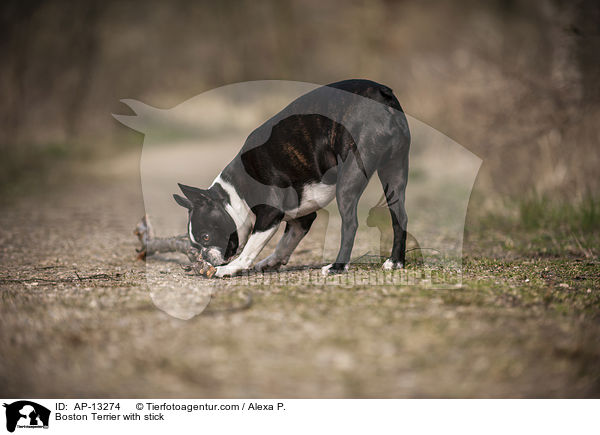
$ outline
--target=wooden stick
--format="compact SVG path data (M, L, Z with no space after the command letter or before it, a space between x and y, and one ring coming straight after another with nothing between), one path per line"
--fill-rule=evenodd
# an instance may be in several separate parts
M138 238L143 246L137 250L138 254L138 259L145 260L147 256L153 255L158 253L173 252L177 252L184 253L188 258L192 264L187 270L199 275L205 276L210 278L215 274L216 270L213 266L202 258L200 252L191 245L187 235L183 235L165 238L155 238L149 218L146 214L136 226L134 233Z

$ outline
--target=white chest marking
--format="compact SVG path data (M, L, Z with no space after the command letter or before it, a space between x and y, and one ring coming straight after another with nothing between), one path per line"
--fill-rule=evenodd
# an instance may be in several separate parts
M329 185L321 183L314 183L309 185L304 186L301 200L299 206L294 209L286 211L285 221L306 215L327 206L335 196L336 192L336 185Z

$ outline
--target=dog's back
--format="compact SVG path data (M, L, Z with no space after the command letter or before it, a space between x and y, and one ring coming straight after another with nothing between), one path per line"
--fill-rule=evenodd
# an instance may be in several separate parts
M403 112L401 105L393 93L392 89L386 86L373 81L362 79L351 79L337 82L326 85L328 87L348 92L365 97L386 105L398 111Z

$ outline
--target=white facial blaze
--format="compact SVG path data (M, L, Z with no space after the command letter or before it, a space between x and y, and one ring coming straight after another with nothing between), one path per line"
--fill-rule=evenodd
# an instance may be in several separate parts
M193 235L192 228L192 226L191 215L189 221L188 226L188 230L190 239L193 243L198 244L198 243L195 239Z
M222 180L220 173L213 182L211 186L218 184L226 191L230 199L230 203L225 206L226 211L234 221L238 235L238 249L242 249L248 240L249 235L254 223L255 216L254 215L247 204L239 195L233 186L229 183L223 180Z

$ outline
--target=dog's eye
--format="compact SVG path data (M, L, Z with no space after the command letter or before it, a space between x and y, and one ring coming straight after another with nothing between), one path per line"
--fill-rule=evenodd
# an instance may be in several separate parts
M209 234L205 233L204 232L201 236L201 237L204 242L208 242L210 239L210 238Z

